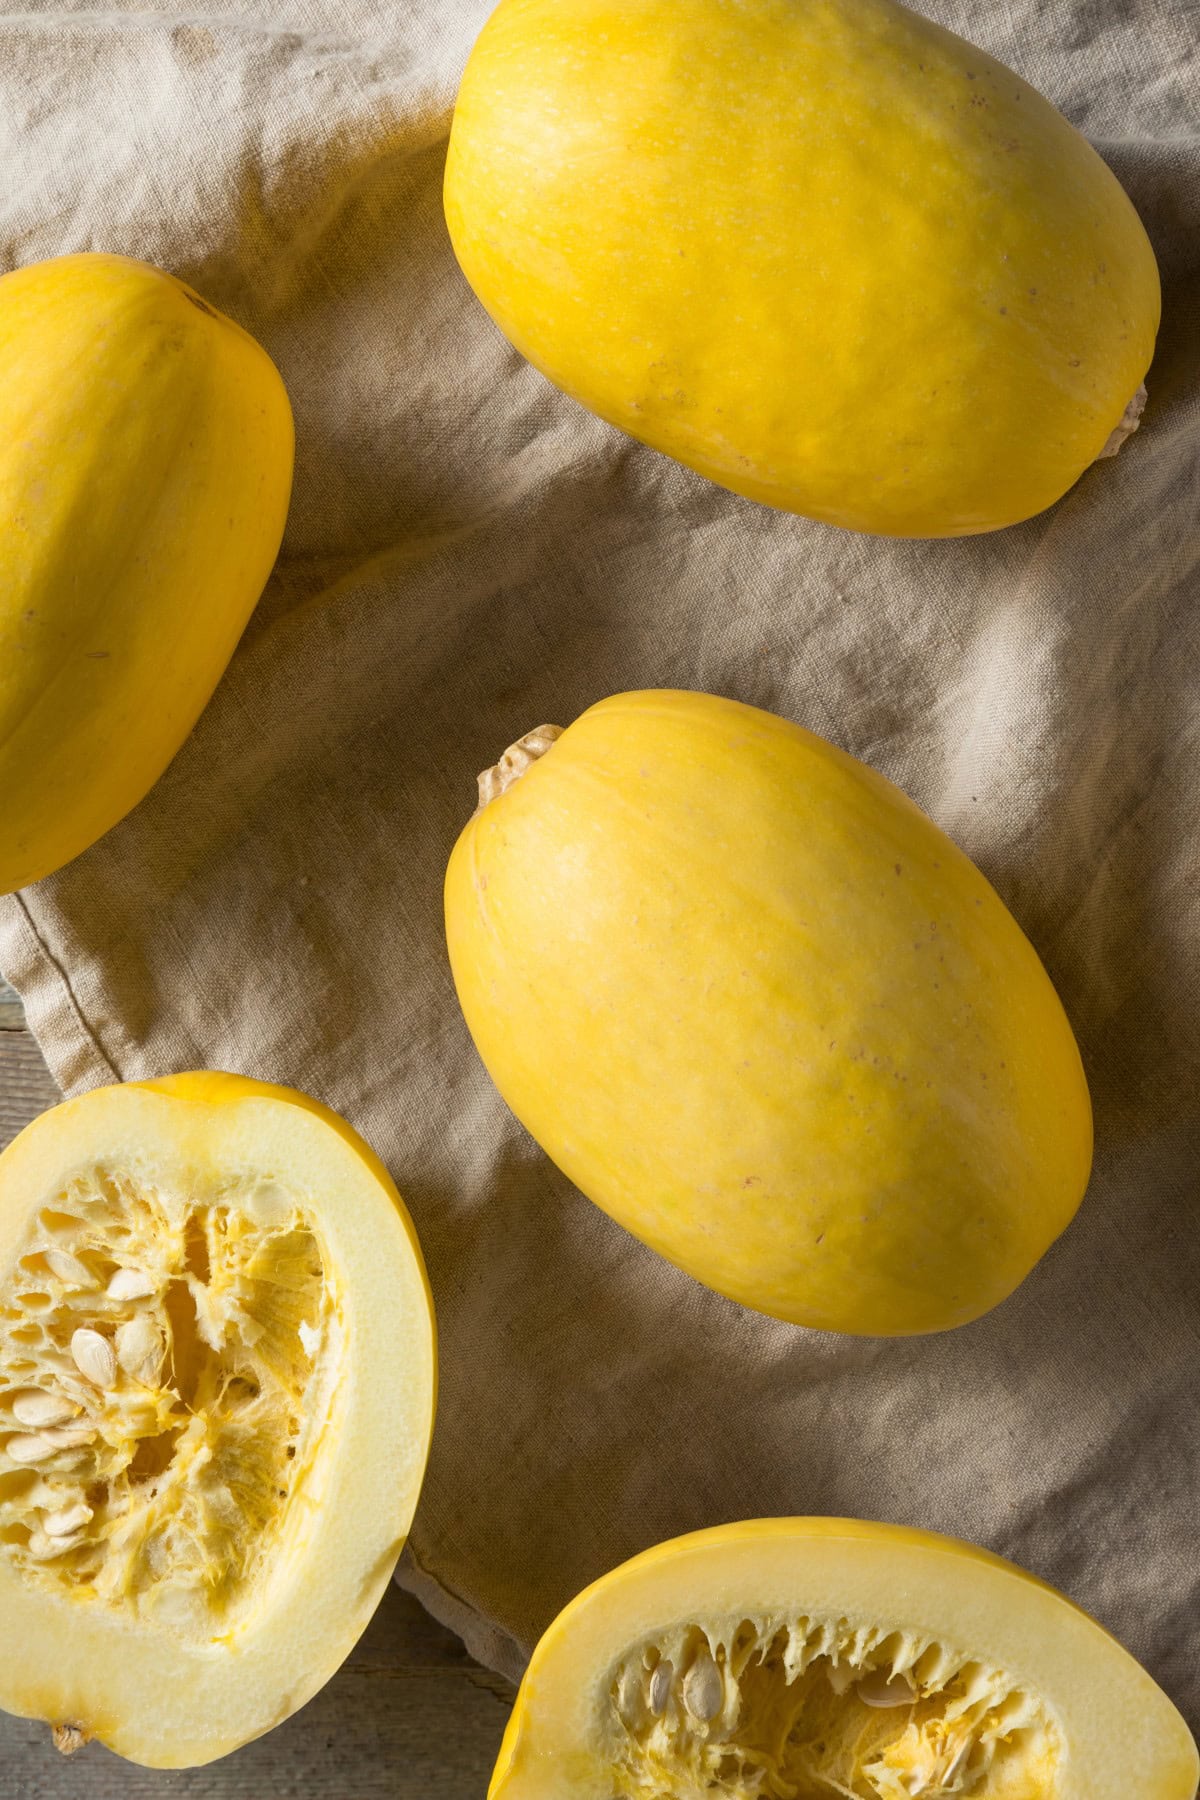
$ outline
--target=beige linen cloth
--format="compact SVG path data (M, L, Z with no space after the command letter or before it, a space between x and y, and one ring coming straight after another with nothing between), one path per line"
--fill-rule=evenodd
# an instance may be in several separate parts
M392 1168L422 1235L439 1312L443 1369L439 1428L403 1579L489 1663L514 1675L555 1611L583 1584L658 1538L738 1516L815 1512L915 1522L986 1544L1060 1585L1120 1636L1200 1725L1200 1025L1200 312L1200 15L1177 0L939 0L928 9L1021 70L1095 140L1139 205L1163 264L1165 316L1143 430L1051 512L1023 527L968 542L873 541L757 508L630 443L559 395L505 344L459 277L441 217L440 185L454 86L488 0L340 0L150 11L44 2L0 12L0 256L3 266L98 247L163 263L245 324L277 359L295 403L299 445L294 505L279 567L214 702L154 793L108 838L56 877L0 905L0 960L65 1091L204 1065L307 1088L351 1118ZM475 803L475 774L533 725L568 721L604 693L647 684L705 688L773 709L820 731L898 781L981 864L1042 953L1079 1033L1096 1103L1099 1147L1091 1192L1075 1224L1012 1300L973 1327L919 1341L854 1341L776 1324L720 1299L653 1256L571 1189L506 1112L478 1062L458 1012L442 945L441 880L449 849Z

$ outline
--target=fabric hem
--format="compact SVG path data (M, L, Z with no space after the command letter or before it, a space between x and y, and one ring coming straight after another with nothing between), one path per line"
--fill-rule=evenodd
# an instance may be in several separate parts
M68 973L40 934L31 909L21 892L0 897L0 970L24 1003L27 1024L61 1092L68 1093L108 1082L118 1082L123 1078L106 1053L73 988Z
M449 1589L419 1562L410 1542L406 1547L394 1575L396 1584L415 1598L434 1619L458 1636L476 1662L515 1684L520 1682L528 1662L528 1653L514 1637L485 1618L469 1603Z

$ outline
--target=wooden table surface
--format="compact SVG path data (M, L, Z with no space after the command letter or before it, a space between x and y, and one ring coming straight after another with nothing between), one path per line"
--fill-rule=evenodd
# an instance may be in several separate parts
M428 1617L414 1600L392 1587L368 1630L340 1672L310 1704L283 1726L229 1758L195 1771L165 1773L135 1768L94 1744L67 1760L54 1751L45 1725L0 1714L0 1800L156 1800L160 1796L192 1796L196 1800L478 1800L483 1798L513 1697L508 1684L473 1663L458 1640ZM18 998L0 980L0 1147L60 1096L23 1020Z

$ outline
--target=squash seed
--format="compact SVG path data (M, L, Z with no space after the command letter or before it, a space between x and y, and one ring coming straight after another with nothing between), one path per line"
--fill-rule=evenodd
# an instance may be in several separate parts
M11 1437L5 1446L5 1453L11 1462L21 1465L32 1465L49 1459L55 1452L58 1447L51 1438L43 1434L30 1434Z
M96 1331L88 1328L80 1328L73 1333L71 1340L71 1354L77 1368L91 1382L102 1389L110 1389L116 1385L118 1374L117 1358L112 1345Z
M52 1443L56 1451L74 1449L94 1443L97 1433L95 1428L87 1421L77 1425L73 1424L49 1429L40 1434Z
M616 1699L618 1714L629 1729L635 1729L642 1719L643 1701L643 1683L641 1670L628 1663L622 1670L617 1682Z
M915 1689L905 1674L889 1675L884 1669L870 1671L858 1682L856 1690L858 1698L870 1708L885 1709L911 1705L916 1697Z
M72 1536L90 1522L93 1516L93 1510L84 1502L80 1502L44 1516L42 1522L42 1529L48 1537L57 1539Z
M77 1448L94 1441L96 1434L90 1427L65 1428L11 1436L4 1448L8 1459L16 1464L31 1465L45 1461L62 1450Z
M98 1280L82 1260L69 1252L54 1248L45 1251L45 1261L54 1275L68 1286L83 1289L93 1290L99 1286Z
M164 1349L164 1341L160 1330L151 1318L141 1315L130 1320L118 1328L115 1338L116 1361L124 1372L146 1385L151 1385L155 1381Z
M157 1291L159 1284L154 1276L140 1269L123 1267L118 1269L109 1280L106 1291L108 1297L117 1301L125 1302L149 1297Z
M35 1530L31 1536L27 1547L28 1553L35 1562L47 1562L64 1555L76 1548L84 1541L82 1532L71 1536L50 1537L43 1531Z
M65 1396L41 1390L30 1390L17 1395L11 1402L13 1415L19 1423L35 1430L64 1423L78 1415L80 1408Z
M656 1665L650 1677L648 1698L649 1710L656 1716L662 1715L666 1709L674 1676L674 1667L671 1661L663 1660Z
M724 1698L724 1686L720 1670L708 1650L701 1650L684 1677L683 1686L683 1699L688 1712L698 1721L708 1723L720 1713Z

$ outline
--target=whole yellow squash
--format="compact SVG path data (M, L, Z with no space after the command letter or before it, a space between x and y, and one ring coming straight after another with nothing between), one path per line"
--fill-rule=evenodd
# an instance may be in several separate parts
M462 1009L484 1063L516 1116L582 1191L647 1244L719 1292L780 1319L858 1334L926 1333L970 1321L1009 1294L1074 1215L1088 1180L1092 1142L1089 1093L1071 1028L1037 955L985 878L933 823L882 776L800 727L761 710L702 694L651 690L602 700L559 736L552 726L530 735L480 781L483 804L456 844L445 881L448 949Z
M181 745L211 695L267 579L282 537L290 493L294 442L291 411L281 378L264 350L244 331L163 270L121 257L85 253L27 267L0 278L0 893L17 889L58 868L100 837L143 797Z
M888 0L502 0L476 44L458 95L445 180L446 217L458 259L476 294L512 343L557 385L614 425L744 496L845 527L900 536L952 536L1002 527L1047 508L1136 420L1160 314L1156 259L1132 205L1100 157L1043 97L992 57Z

